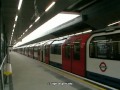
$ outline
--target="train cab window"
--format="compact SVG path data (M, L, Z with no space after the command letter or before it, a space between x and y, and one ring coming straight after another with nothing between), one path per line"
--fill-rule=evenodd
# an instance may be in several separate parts
M67 44L65 47L65 56L66 58L70 58L70 44Z
M120 60L120 34L118 33L119 34L105 35L107 36L94 37L91 41L89 47L90 52L88 53L90 53L90 57L95 58L100 58L114 60L112 59L116 60Z
M80 60L80 40L76 40L74 43L74 53L73 51L74 56L74 60Z

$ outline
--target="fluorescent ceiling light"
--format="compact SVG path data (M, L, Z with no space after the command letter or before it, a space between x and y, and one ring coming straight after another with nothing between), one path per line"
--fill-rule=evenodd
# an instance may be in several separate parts
M29 28L30 28L34 25L30 25Z
M17 21L18 16L16 14L15 21Z
M93 30L88 30L86 31L82 32L84 33L93 32L91 31Z
M113 23L112 23L107 26L110 26L120 23L120 21L118 21Z
M38 18L34 21L37 22L40 18L41 17L36 17Z
M19 10L20 10L22 3L23 0L19 0L18 9Z
M22 43L21 44L28 42L41 37L53 32L52 29L53 31L53 27L54 28L69 21L81 15L76 14L66 13L65 13L60 13L58 14L48 21L39 27L27 36L23 39L22 38Z
M25 32L29 31L28 30L27 28Z
M51 8L52 8L55 3L56 2L52 2L45 11L46 12Z
M14 33L14 28L13 31Z
M16 24L15 23L13 27L15 28Z

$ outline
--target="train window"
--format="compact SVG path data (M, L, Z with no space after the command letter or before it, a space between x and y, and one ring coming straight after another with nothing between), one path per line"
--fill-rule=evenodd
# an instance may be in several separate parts
M95 58L100 58L114 60L112 59L116 60L120 60L120 34L116 34L112 35L114 34L110 35L102 36L98 37L94 37L91 41L89 46L90 52L90 57Z
M38 48L36 46L34 49L34 52L38 52Z
M65 47L65 56L66 58L70 58L70 44L67 44Z
M54 48L55 45L51 45L51 54L54 54L55 51Z
M61 55L61 44L55 44L51 45L51 54L56 54Z
M76 40L74 43L74 53L73 51L74 56L74 60L80 60L80 40Z

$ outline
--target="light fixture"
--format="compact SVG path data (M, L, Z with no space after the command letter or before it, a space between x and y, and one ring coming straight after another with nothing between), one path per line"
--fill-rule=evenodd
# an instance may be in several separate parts
M40 18L41 17L36 17L38 18L34 21L37 22Z
M29 31L28 30L27 28L25 32Z
M15 23L13 27L15 28L16 24Z
M18 17L16 14L15 21L17 21Z
M34 25L30 25L29 28L30 28Z
M20 10L22 3L23 0L19 0L18 9L19 10Z
M13 27L13 31L14 33L14 29Z
M82 32L84 33L93 32L91 31L93 30L88 30L86 31Z
M55 3L56 2L52 2L45 11L46 12L51 8L52 8Z
M60 13L58 14L48 21L44 23L44 24L40 26L35 30L27 36L24 38L22 40L21 44L23 44L30 41L34 40L41 37L51 33L54 32L53 29L53 28L57 28L56 27L65 23L73 19L79 17L77 16L81 16L79 14L67 13Z
M19 0L18 9L19 10L20 10L22 3L23 0ZM14 24L12 33L11 37L10 46L11 44L13 35L15 26L17 25L15 24ZM17 21L18 17L18 15L16 15L15 19L15 23Z
M115 22L107 25L110 26L120 23L120 21Z

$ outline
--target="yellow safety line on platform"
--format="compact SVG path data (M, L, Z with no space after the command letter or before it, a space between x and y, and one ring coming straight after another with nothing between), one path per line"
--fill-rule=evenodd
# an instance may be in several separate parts
M82 82L95 88L99 90L107 90L108 89L103 88L86 81L87 81L76 77L65 72L59 72L59 71L63 71L58 69L54 67L44 63L43 63L45 66L48 66L48 67L45 67L51 70L49 67L51 67L52 68L55 69L55 70L52 70L53 71L63 76L65 76L74 79L74 80L79 80L80 82ZM55 71L56 70L56 71ZM58 71L59 70L59 71Z

